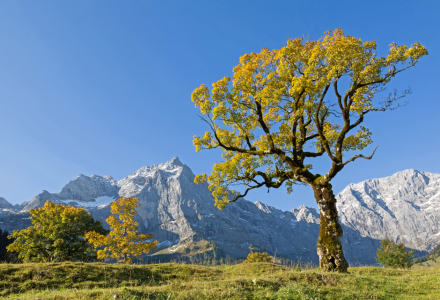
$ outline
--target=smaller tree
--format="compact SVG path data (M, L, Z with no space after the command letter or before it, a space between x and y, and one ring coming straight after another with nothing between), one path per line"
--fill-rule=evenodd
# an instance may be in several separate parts
M66 261L66 260L77 261L92 261L96 259L96 253L93 248L87 241L84 236L86 232L93 231L105 234L109 231L104 229L99 221L95 221L89 213L85 211L85 208L76 208L72 206L57 204L47 201L44 206L39 208L30 210L30 219L34 225L22 230L14 230L12 235L8 236L9 239L15 239L12 244L7 246L8 252L19 252L18 256L26 262L34 261L39 262Z
M248 256L244 262L246 263L261 262L272 262L272 258L267 254L267 252L260 253L258 252L250 252L248 255Z
M410 251L406 250L405 245L401 242L397 244L391 239L385 239L380 240L381 247L377 251L377 255L376 260L381 264L386 267L399 268L410 268L413 264L415 257L415 251Z
M157 241L150 242L149 240L153 238L153 234L138 234L138 223L133 220L136 213L136 208L139 207L138 198L134 197L130 198L122 197L111 204L111 214L106 220L112 229L108 235L104 235L94 231L86 233L86 237L95 248L104 247L104 249L98 250L97 253L99 259L112 258L118 259L118 262L131 263L134 257L140 256L143 253L147 253L152 249L156 249Z

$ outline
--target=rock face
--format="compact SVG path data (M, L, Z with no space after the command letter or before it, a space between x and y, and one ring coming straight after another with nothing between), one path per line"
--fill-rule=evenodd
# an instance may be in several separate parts
M20 213L11 210L11 213L0 216L0 227L8 230L21 229L28 224L28 209L40 207L48 200L53 202L86 207L95 219L99 220L106 226L105 219L110 215L110 203L119 197L138 197L140 205L137 217L142 233L152 233L159 242L160 253L172 252L179 247L185 247L189 241L198 241L203 240L214 242L221 247L224 252L234 257L247 257L250 243L265 251L286 257L317 263L316 244L319 231L319 216L315 210L303 206L290 212L284 212L259 202L254 203L244 200L240 200L230 205L222 211L213 206L214 200L206 184L194 184L194 175L188 166L182 163L176 157L166 163L142 168L123 179L116 181L110 176L88 176L80 175L69 183L58 193L51 193L44 191L26 203ZM3 206L11 207L9 203Z
M12 209L14 208L13 205L8 202L5 198L1 197L0 198L0 209Z
M377 240L388 238L403 242L407 247L422 251L430 251L440 243L440 174L429 173L410 169L395 174L389 177L365 181L347 186L337 197L337 203L341 222L347 227L359 232L362 237L367 237Z
M87 176L81 174L78 176L63 187L60 193L50 193L45 190L28 202L24 204L23 210L27 211L33 208L36 208L44 205L47 200L55 201L64 200L70 200L79 204L84 203L86 206L100 197L115 197L118 192L117 182L110 176L101 176L97 175Z
M24 206L23 204L19 205L17 204L13 205L6 200L5 198L1 197L0 198L0 211L4 209L8 210L11 209L15 211L20 211ZM27 203L26 201L25 203Z
M33 224L29 219L30 214L27 212L18 212L24 206L18 205L13 205L4 198L0 196L0 228L9 232L11 232L15 229L20 230L26 228Z
M303 205L289 212L281 211L271 206L258 202L253 203L242 199L231 204L221 212L214 205L214 201L206 183L198 185L194 183L194 175L188 166L182 163L176 157L167 163L145 167L118 181L109 176L88 176L80 175L69 183L58 193L43 192L21 206L22 210L18 212L5 200L0 200L0 223L0 228L9 230L25 228L30 225L28 209L42 206L47 200L77 206L85 206L95 219L99 220L106 226L105 219L110 215L110 203L119 197L139 197L139 205L137 219L141 233L152 233L159 242L159 250L156 255L170 254L195 242L203 240L216 243L225 253L235 257L244 257L249 253L251 244L271 254L292 259L318 263L316 245L319 233L319 213L314 209ZM375 264L375 254L382 237L400 238L403 242L415 240L412 248L425 251L436 241L431 235L439 232L433 227L438 226L438 214L431 214L424 219L420 217L420 210L408 211L416 206L422 207L429 212L438 212L435 206L423 204L438 201L428 196L405 206L399 205L391 208L379 201L386 196L376 197L384 191L395 189L385 187L389 182L383 182L377 192L372 186L362 192L365 183L351 185L338 195L340 215L344 232L342 243L347 260L351 264ZM420 177L419 184L411 183L399 195L413 195L412 187L418 186L416 192L434 196L437 189L440 196L440 187L434 184L434 179L424 179L434 175L440 178L439 174L424 175ZM393 220L406 220L410 217L417 221L405 227ZM399 175L394 184L399 188L408 177ZM415 229L405 233L406 227ZM425 188L420 186L425 181ZM378 182L384 179L370 181ZM407 202L410 200L395 200Z

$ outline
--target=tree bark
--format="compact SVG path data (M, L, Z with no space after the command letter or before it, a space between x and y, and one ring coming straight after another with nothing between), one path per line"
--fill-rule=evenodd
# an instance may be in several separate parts
M322 270L327 271L347 272L348 264L344 256L340 240L343 233L342 228L339 223L338 214L336 206L336 199L330 184L322 185L317 184L313 186L315 198L320 211L320 232L317 247L317 253L319 257Z

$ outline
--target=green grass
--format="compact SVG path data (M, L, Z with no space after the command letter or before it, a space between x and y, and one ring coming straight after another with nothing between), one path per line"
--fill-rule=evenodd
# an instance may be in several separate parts
M431 269L435 268L440 269L440 257L435 257L437 258L432 258L424 262L415 264L414 265L412 268L416 270L423 269Z
M0 264L0 298L9 299L116 299L169 299L332 299L440 299L440 269L399 270L370 267L350 268L348 274L324 273L316 269L301 271L268 263L240 264L232 266L219 266L215 267L181 264L128 265L95 263L67 263Z

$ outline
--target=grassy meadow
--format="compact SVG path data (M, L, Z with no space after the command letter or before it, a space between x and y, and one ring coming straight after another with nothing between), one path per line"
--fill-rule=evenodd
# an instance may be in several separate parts
M206 266L170 263L143 265L134 265L91 263L66 263L55 263L0 264L0 298L5 299L212 299L389 299L440 299L440 269L431 267L408 270L400 270L371 267L350 268L348 274L324 273L318 269L302 270L266 263L241 264L230 266Z
M418 270L430 269L435 268L440 269L440 257L435 257L437 258L433 258L421 263L415 264L413 267L413 269Z

